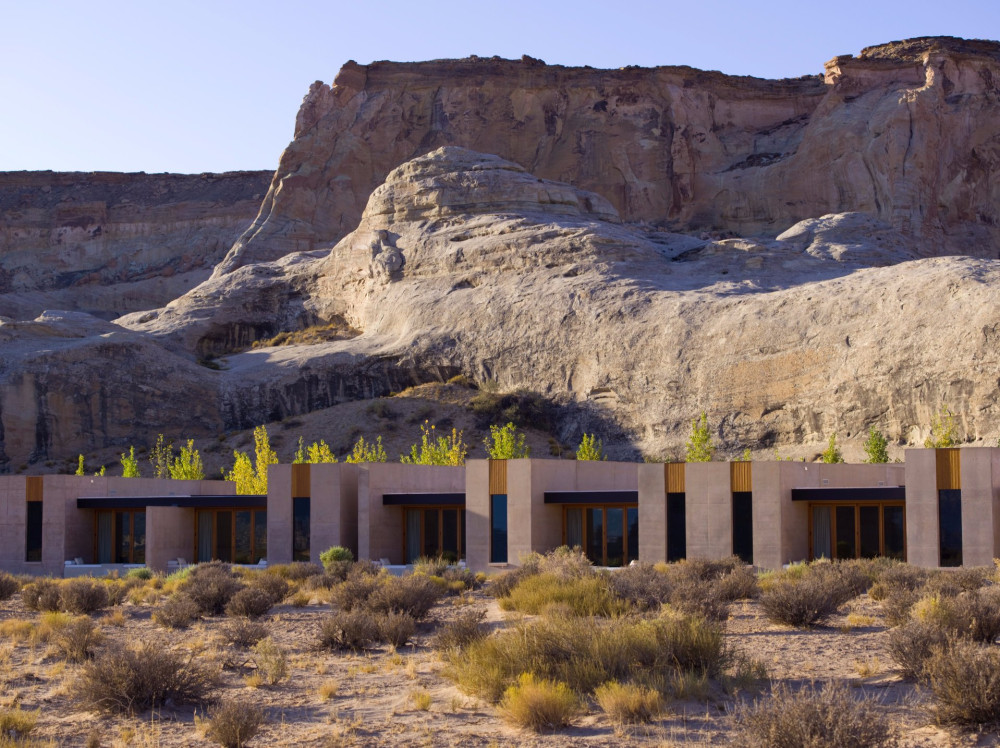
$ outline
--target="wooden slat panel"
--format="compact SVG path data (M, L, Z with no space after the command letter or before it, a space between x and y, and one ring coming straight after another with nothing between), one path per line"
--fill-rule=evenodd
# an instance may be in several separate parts
M731 492L748 492L752 491L752 463L748 461L730 462L731 470Z
M507 494L507 460L497 460L489 459L489 491L491 495L498 494L504 495Z
M666 493L685 493L685 463L665 463L665 471Z
M37 477L26 477L26 501L42 501L43 497L43 478L39 476Z
M960 474L960 450L956 448L943 448L936 450L936 463L937 485L938 490L961 489Z
M310 483L311 477L310 464L307 463L303 464L292 464L292 497L297 498L304 498L311 497L311 487Z

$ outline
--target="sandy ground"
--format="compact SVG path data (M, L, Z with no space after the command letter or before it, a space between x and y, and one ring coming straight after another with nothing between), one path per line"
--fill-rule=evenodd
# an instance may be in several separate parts
M443 674L444 665L429 645L435 626L470 605L487 610L489 620L499 627L507 621L491 598L477 592L465 599L444 599L420 627L414 643L394 652L389 646L358 654L318 651L314 645L321 620L330 607L317 598L306 607L277 606L266 621L274 641L289 651L290 677L276 686L251 688L243 681L248 670L225 669L220 695L237 696L266 708L268 724L250 746L514 746L727 745L733 700L720 694L705 702L674 702L654 724L617 729L593 703L573 728L551 735L535 735L504 725L491 706L460 692ZM970 734L940 729L933 724L929 693L899 679L886 650L886 631L877 605L864 596L848 604L830 625L804 631L769 624L753 602L736 603L726 627L732 643L765 663L773 680L797 684L814 680L837 679L878 698L900 728L905 746L1000 746L996 733ZM81 712L67 694L80 666L62 662L48 645L9 641L0 644L0 705L41 711L34 736L67 746L86 746L88 737L98 738L102 746L189 746L212 745L199 731L194 707L165 708L130 720ZM206 619L187 631L165 631L150 620L150 605L123 604L124 625L113 625L110 611L95 616L107 638L129 641L153 640L195 651L200 658L220 657L221 648L215 631L223 618ZM15 598L0 604L0 620L15 618L38 620ZM336 683L337 695L325 700L319 693L324 682ZM419 710L413 696L424 691L430 695L429 709Z

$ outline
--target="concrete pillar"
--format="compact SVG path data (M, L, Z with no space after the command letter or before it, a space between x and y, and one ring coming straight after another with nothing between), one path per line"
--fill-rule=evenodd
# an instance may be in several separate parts
M639 557L641 561L653 563L667 560L666 467L661 463L637 464L639 519Z
M174 507L146 507L146 566L156 571L163 572L167 571L167 561L180 558L190 563L195 558L195 509Z
M268 466L268 497L267 501L268 517L268 526L267 530L268 546L267 558L269 565L288 563L292 562L292 465L286 464Z
M465 474L466 514L466 560L469 567L477 571L485 571L489 569L490 548L490 504L489 481L489 461L484 459L471 459L466 461Z
M1000 555L998 540L1000 512L1000 448L962 448L960 454L963 566L992 566L994 558Z
M688 558L720 559L732 556L732 499L729 462L710 462L706 463L687 463L685 470L685 487L686 541Z
M905 453L906 475L906 527L907 561L914 565L929 568L938 567L940 562L940 547L936 455L934 449L907 449Z

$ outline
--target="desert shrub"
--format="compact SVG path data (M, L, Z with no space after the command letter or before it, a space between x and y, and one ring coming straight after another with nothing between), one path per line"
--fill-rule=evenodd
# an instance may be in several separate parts
M130 580L108 579L103 584L107 597L107 604L110 606L117 606L122 604L127 598L130 592L135 589L146 591L144 584L141 580Z
M992 643L1000 634L1000 588L987 588L963 592L954 597L945 597L935 594L920 599L911 609L911 617L932 624L953 635L984 643Z
M757 576L752 568L745 566L739 566L718 578L715 585L719 596L723 601L729 602L746 599L754 599L760 594L760 588Z
M899 626L910 619L910 613L914 605L920 598L920 592L914 589L909 589L903 586L887 586L881 600L882 613L886 623L890 626ZM876 590L878 583L871 590Z
M574 693L566 684L545 679L540 679L530 673L522 673L516 684L511 686L505 691L500 704L500 712L504 719L515 725L533 730L537 732L554 730L569 725L580 709L579 701Z
M9 599L21 589L21 585L17 578L12 575L5 572L0 572L0 602Z
M669 601L672 607L683 614L699 616L711 621L724 621L728 619L730 606L728 601L724 599L720 591L718 579L714 581L700 579L693 575L687 574L677 576L672 585Z
M42 578L24 585L21 590L22 602L27 609L35 611L55 611L60 609L60 593L59 584L52 579Z
M247 618L235 618L224 622L218 629L224 641L241 649L246 649L251 647L268 635L267 625Z
M443 652L455 648L460 649L485 637L489 631L484 623L485 617L485 611L477 610L469 610L461 613L454 619L440 627L434 640L434 649Z
M216 684L218 674L213 668L195 661L194 654L183 655L166 648L161 642L147 641L133 648L113 644L99 652L94 659L84 664L71 688L74 697L83 707L94 711L131 714L162 705L169 700L176 704L197 704L204 701Z
M23 710L19 705L12 708L6 708L0 709L0 732L2 736L0 744L6 746L27 745L27 739L31 732L35 729L40 712L39 710L33 712Z
M243 583L233 572L229 565L218 561L214 561L196 565L188 575L181 588L195 603L203 615L221 615L233 596L244 587Z
M343 582L331 588L331 605L345 611L349 611L367 604L370 597L379 586L380 578L376 576L364 573L356 573L352 570Z
M292 562L292 563L276 565L269 567L268 571L293 582L298 581L303 581L313 576L318 575L323 573L323 568L316 564L309 562Z
M810 685L795 693L779 685L769 698L760 700L751 706L744 705L736 710L733 743L748 748L814 748L820 746L836 746L840 748L893 748L899 744L895 729L873 699L855 700L846 686L829 683L820 689Z
M618 723L645 723L657 716L662 709L662 696L654 689L630 683L622 684L611 680L595 689L594 696L598 704L610 719Z
M610 592L617 598L640 610L655 609L670 599L671 586L666 574L659 571L651 564L640 562L615 571L610 574L607 581Z
M620 618L608 620L597 618L538 619L472 642L462 649L448 650L448 674L464 690L494 703L522 672L529 671L540 677L564 682L579 693L589 693L606 681L636 682L666 690L671 676L679 671L700 672L709 677L719 676L731 660L721 628L698 618L675 616L655 619Z
M151 617L156 623L166 628L177 629L185 629L200 617L201 610L198 604L189 596L183 593L179 593L172 596L153 610Z
M938 573L941 577L950 578L951 582L955 585L962 591L971 591L978 590L989 583L995 570L993 567L960 567L952 569L940 570Z
M338 650L348 649L359 650L370 646L378 636L378 623L369 611L361 609L336 612L326 617L321 624L319 636L319 645L324 648Z
M505 597L509 596L510 592L522 581L530 576L538 573L537 568L525 566L521 566L500 573L490 577L488 584L487 591L497 598Z
M52 641L64 627L72 621L73 617L61 611L46 611L41 613L40 619L32 634L32 641L46 643Z
M320 560L324 568L328 572L334 572L339 575L346 574L346 571L350 566L354 560L353 552L348 548L340 546L334 546L324 551L320 554Z
M286 651L275 643L270 637L265 637L252 646L253 654L252 658L256 667L256 674L265 685L275 685L288 676L288 660Z
M481 585L477 578L476 574L467 568L453 566L445 569L441 577L447 584L449 592L456 595L462 591L476 589Z
M529 614L539 614L551 605L557 605L578 616L611 616L625 612L626 604L612 595L605 576L595 576L565 579L553 573L546 572L528 577L515 586L508 596L499 599L500 607L505 610L514 610Z
M928 579L928 572L921 568L898 562L893 562L880 568L877 576L869 591L869 595L873 600L880 601L884 599L896 589L902 589L912 591L920 589Z
M776 575L762 593L760 600L762 610L770 621L798 627L809 627L821 623L835 613L839 607L855 596L855 589L836 566L829 564L811 566L804 572Z
M449 566L449 561L442 556L432 557L427 557L421 556L414 561L412 571L417 574L422 574L426 576L442 576Z
M87 578L82 577L64 580L60 586L60 609L71 613L88 615L107 606L109 601L107 588L106 584Z
M205 737L226 748L241 748L258 733L265 720L264 709L249 702L233 700L223 700L209 712L204 731Z
M289 583L283 578L275 574L267 572L262 572L250 579L251 587L257 589L261 590L266 593L272 602L272 605L276 605L283 601L288 594L290 589Z
M75 618L59 628L53 635L50 640L63 658L72 662L83 662L90 658L96 645L100 643L103 637L100 630L87 615Z
M260 618L269 612L274 603L273 599L265 590L258 587L248 587L240 590L234 594L226 606L225 611L228 616L235 617L244 617L252 619Z
M413 617L407 613L391 611L377 621L378 639L397 647L403 646L411 639L416 629L416 623Z
M378 615L386 615L391 612L406 613L418 621L423 619L442 595L441 589L432 580L420 575L411 575L400 577L381 575L378 579L378 584L365 603L365 608Z
M924 665L924 674L929 683L935 698L935 717L940 724L952 724L971 727L1000 721L1000 650L971 641L951 640L948 645L935 647Z
M145 567L141 568L134 568L129 570L125 575L127 579L136 579L145 581L151 579L154 575L151 569Z
M934 650L946 646L948 639L948 634L943 628L933 623L922 621L908 621L889 632L888 647L890 656L898 666L904 677L915 680L926 680L925 671L927 662Z

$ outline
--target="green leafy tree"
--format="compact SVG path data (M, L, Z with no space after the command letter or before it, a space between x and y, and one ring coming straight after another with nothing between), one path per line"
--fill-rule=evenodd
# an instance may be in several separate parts
M122 477L131 478L136 478L141 477L137 460L135 456L135 450L134 446L130 446L129 454L122 453L120 456L123 469Z
M103 477L105 474L106 470L106 466L101 466L101 468L93 474L95 478L96 477Z
M81 453L78 457L78 464L75 473L76 476L85 476L84 457Z
M576 452L576 459L583 461L602 461L607 459L603 452L603 444L602 440L596 440L596 435L584 433L580 443Z
M245 452L234 451L234 464L232 470L225 474L225 479L235 481L237 493L244 495L263 495L267 493L267 474L268 466L279 462L277 455L270 445L266 427L262 425L254 428L255 458L253 462Z
M741 455L736 461L747 462L752 461L752 455L750 447L745 447Z
M318 442L315 442L307 448L307 462L312 464L335 463L339 460L333 453L331 449L323 439Z
M517 429L511 421L502 427L490 425L490 436L484 439L484 445L488 454L491 459L517 459L530 457L530 449L527 445L525 435Z
M954 447L957 443L956 427L954 420L954 413L949 408L944 407L936 416L932 417L931 428L931 436L925 440L924 445L927 448L947 448Z
M403 464L460 466L465 464L465 458L468 450L463 438L463 433L453 428L448 436L438 435L435 426L426 421L421 426L421 442L411 446L410 455L401 455L400 460Z
M173 449L172 442L165 442L163 433L158 435L157 440L149 455L149 461L152 465L154 478L170 478L170 467L173 461Z
M692 428L687 444L685 462L709 462L713 459L715 450L707 420L706 412L702 412L700 418L692 420Z
M194 439L188 439L186 446L181 447L179 455L170 463L169 474L172 479L185 480L203 480L205 476L202 459L198 450L194 448Z
M302 464L306 462L303 436L300 435L297 448L292 461L293 464Z
M821 457L822 463L830 464L843 463L844 461L842 454L836 443L836 433L834 433L830 436L827 449L822 453Z
M870 426L868 437L864 443L864 449L866 456L866 463L873 464L881 464L890 462L887 449L888 441L881 431L877 430L874 426Z
M358 439L353 448L351 455L347 457L346 462L352 464L382 462L387 462L387 455L382 444L382 436L377 436L375 442L366 442L363 436Z

